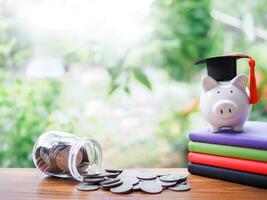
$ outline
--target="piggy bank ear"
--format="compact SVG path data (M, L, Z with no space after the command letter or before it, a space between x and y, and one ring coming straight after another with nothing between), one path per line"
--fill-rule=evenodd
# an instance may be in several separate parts
M248 78L246 74L241 74L237 76L233 79L232 78L231 84L235 86L241 90L245 90L246 89L247 81L248 83Z
M218 85L217 81L212 78L212 77L205 75L204 77L203 75L201 82L202 82L202 86L205 92L206 91L211 90L213 88L218 86Z

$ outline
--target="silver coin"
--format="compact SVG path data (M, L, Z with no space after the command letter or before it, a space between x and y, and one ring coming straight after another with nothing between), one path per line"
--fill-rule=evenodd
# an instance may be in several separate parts
M187 180L187 176L184 174L180 174L180 182L185 182Z
M109 190L113 193L120 194L128 193L132 191L133 185L125 183L123 183L123 184L117 187L112 188Z
M164 172L163 172L157 172L155 173L157 177L166 176L171 174Z
M163 189L163 188L160 183L159 183L155 181L143 181L145 182L141 182L140 185L140 189L145 192L147 193L154 194L160 193Z
M120 173L124 171L121 169L105 169L106 172L113 173Z
M86 174L87 172L88 167L89 169L90 163L89 162L83 162L78 166L78 170L82 175L83 173Z
M101 184L101 187L104 188L112 188L117 187L123 184L123 182L121 181L117 181L119 182L115 182L108 184Z
M189 185L187 184L178 184L175 186L167 188L174 191L187 191L191 189Z
M84 177L83 182L85 182L89 184L98 184L106 180L103 178L85 178Z
M120 178L109 178L105 180L106 181L101 182L101 185L110 184L117 182L121 181L120 180Z
M98 175L102 174L99 172L91 172L85 171L87 172L83 172L82 175L84 178L99 178Z
M157 178L157 176L153 174L149 173L141 173L137 175L138 180L139 179L146 180L153 180Z
M177 174L174 175L170 175L162 176L160 178L161 181L170 182L176 182L174 181L178 182L183 180L184 178L183 174L182 176Z
M121 177L121 180L126 183L129 184L135 185L139 183L139 179L138 179L135 177Z
M104 172L100 174L95 177L102 178L106 177L111 178L116 178L120 173L119 172L115 173Z
M132 186L134 187L132 188L135 192L136 191L140 190L140 186L141 188L140 182L137 184Z
M176 181L172 182L166 182L159 180L156 181L160 183L162 187L169 187L174 186L178 183Z
M78 184L76 188L79 190L84 191L92 191L100 189L99 188L99 186L97 185L90 185L82 183Z

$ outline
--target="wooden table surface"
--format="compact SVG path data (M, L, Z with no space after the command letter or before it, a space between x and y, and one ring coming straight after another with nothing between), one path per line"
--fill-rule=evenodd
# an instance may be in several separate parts
M36 169L10 169L0 168L0 200L18 200L22 199L29 200L37 199L35 200L64 199L64 200L71 199L80 199L105 200L114 199L118 200L123 199L140 199L144 200L149 199L157 200L178 199L213 199L211 200L226 199L236 200L241 199L243 200L248 199L252 200L267 199L267 190L223 181L194 175L188 175L188 181L191 186L191 190L187 192L177 192L165 190L162 193L153 195L140 192L135 192L128 194L121 195L113 194L110 192L101 190L90 192L76 190L75 186L77 183L71 180L48 177ZM163 171L173 173L188 173L186 169L146 169L144 170Z

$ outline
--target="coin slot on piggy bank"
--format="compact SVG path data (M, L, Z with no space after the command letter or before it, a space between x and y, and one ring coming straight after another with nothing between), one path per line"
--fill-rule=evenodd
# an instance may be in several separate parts
M231 129L236 132L242 132L244 124L248 119L251 109L251 104L256 104L259 99L256 85L255 70L255 60L249 56L241 54L233 54L235 55L230 55L207 58L196 62L196 64L206 64L207 68L207 75L204 75L201 80L203 91L200 98L200 108L205 118L209 125L210 130L213 132L217 132L223 129ZM237 60L241 58L249 58L250 76L250 89L247 88L248 78L247 74L239 74L238 76L236 72Z
M50 131L41 135L36 142L33 148L33 153L32 155L35 166L47 175L64 178L69 178L71 177L79 181L83 181L83 175L85 174L96 173L100 170L102 158L102 151L100 146L98 142L91 138L80 138L71 134L65 132L55 131Z

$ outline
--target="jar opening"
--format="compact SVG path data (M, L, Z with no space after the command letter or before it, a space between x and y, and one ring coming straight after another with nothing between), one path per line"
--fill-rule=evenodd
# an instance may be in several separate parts
M84 175L89 174L97 173L99 170L101 166L102 158L102 152L101 148L99 144L96 140L89 138L81 138L72 144L70 150L68 158L68 168L70 173L73 178L79 181L82 181Z

